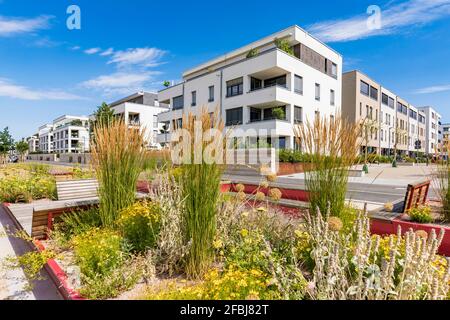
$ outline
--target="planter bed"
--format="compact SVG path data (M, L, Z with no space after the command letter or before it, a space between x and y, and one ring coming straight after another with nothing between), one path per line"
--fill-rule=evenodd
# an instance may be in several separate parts
M277 174L279 176L289 175L299 173L304 173L306 168L310 169L312 165L309 163L298 163L284 162L280 162L279 164L279 168Z

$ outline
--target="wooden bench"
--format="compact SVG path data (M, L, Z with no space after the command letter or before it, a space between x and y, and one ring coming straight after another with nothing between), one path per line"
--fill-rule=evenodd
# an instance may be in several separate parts
M409 210L418 206L424 205L426 204L431 182L430 180L424 180L418 182L414 184L409 184L407 188L406 196L405 197L403 209L401 213L408 213Z
M98 189L98 181L95 179L91 179L87 180L77 180L57 182L57 189L58 201L54 201L49 203L36 205L33 208L31 232L31 237L38 239L45 239L47 236L47 232L53 228L55 218L67 213L82 209L86 209L99 204ZM148 196L146 193L138 192L136 194L136 199L142 199Z
M56 182L58 200L69 200L89 198L98 197L98 181L95 179L89 179L85 180L78 180L62 181Z

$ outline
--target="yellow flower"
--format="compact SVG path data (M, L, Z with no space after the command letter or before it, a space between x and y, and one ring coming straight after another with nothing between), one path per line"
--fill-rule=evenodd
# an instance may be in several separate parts
M241 236L245 238L246 237L248 236L249 232L247 229L242 229L240 233L241 233Z
M219 249L223 247L223 245L222 241L218 239L219 240L215 240L213 243L213 246L215 249Z

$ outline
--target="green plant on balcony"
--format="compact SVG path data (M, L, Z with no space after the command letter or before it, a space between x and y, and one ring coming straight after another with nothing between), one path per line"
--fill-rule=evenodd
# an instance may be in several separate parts
M259 50L255 48L254 48L250 50L247 55L246 58L251 58L255 57L259 55Z
M170 87L170 81L167 81L167 80L163 82L163 86L167 88Z
M272 114L275 119L280 120L285 120L286 118L285 112L283 108L279 107L272 109Z
M83 124L83 122L81 120L77 119L73 120L70 124L73 126L82 126Z
M288 40L284 39L275 39L275 44L277 48L289 54L290 55L294 55L294 52Z

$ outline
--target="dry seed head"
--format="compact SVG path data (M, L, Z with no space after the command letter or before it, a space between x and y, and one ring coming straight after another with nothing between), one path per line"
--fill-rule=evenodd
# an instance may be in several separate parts
M268 174L266 178L268 182L272 182L272 183L276 181L278 177L277 176L276 174Z
M274 188L269 191L269 196L272 200L277 201L278 201L282 198L282 194L280 190L276 188Z
M266 197L264 193L260 192L257 192L255 197L256 201L264 201Z
M245 186L242 184L237 184L236 187L235 186L237 192L244 192L245 190Z
M426 231L422 230L419 230L415 232L418 237L426 240L428 239L428 233Z
M240 201L242 202L246 200L246 194L243 192L239 192L236 194L236 198Z
M328 220L328 226L330 230L334 231L338 231L342 230L343 226L342 220L337 217L330 217Z

